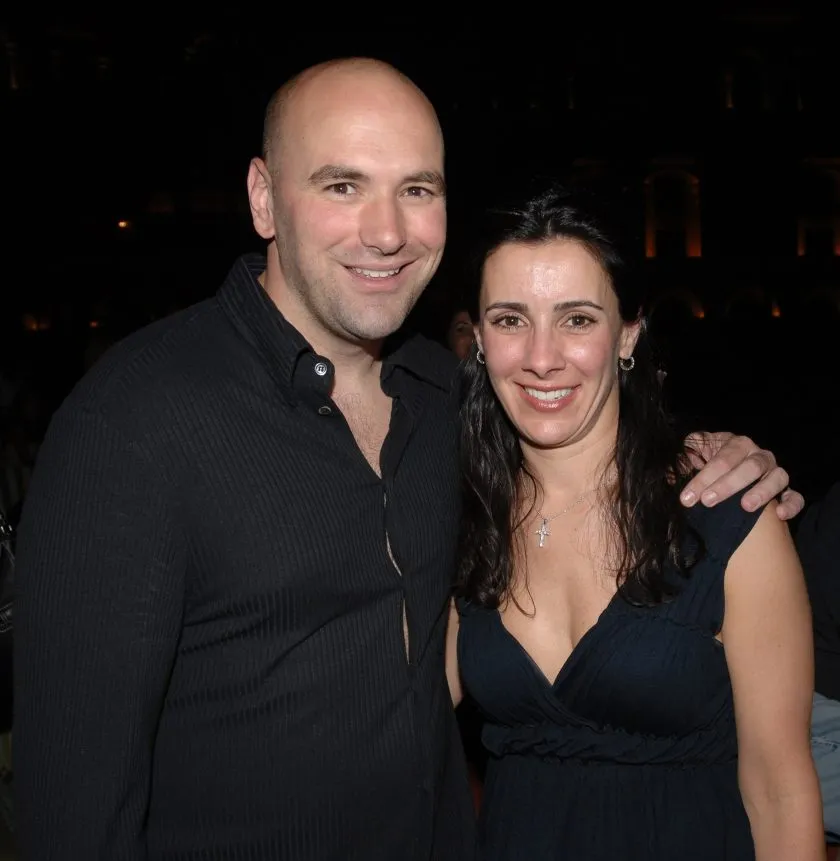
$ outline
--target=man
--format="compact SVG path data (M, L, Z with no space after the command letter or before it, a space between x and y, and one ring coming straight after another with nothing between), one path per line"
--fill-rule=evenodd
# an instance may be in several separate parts
M250 165L248 189L255 231L269 243L267 257L238 260L217 297L133 335L100 361L56 414L36 470L20 535L17 672L19 704L16 747L20 833L24 857L34 859L389 859L466 859L472 852L472 819L466 772L444 676L444 625L458 524L452 356L423 339L409 340L385 355L382 340L397 330L440 262L445 240L444 152L438 121L425 95L390 66L367 60L343 60L308 69L280 91L267 110L264 156ZM693 485L696 492L734 466L715 486L721 498L772 469L757 494L770 498L787 484L771 457L741 439ZM795 514L802 502L793 495L786 509Z

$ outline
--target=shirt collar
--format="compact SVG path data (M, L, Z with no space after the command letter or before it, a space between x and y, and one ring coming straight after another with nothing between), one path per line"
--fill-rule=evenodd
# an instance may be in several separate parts
M394 335L385 345L381 378L385 382L389 379L395 369L399 368L419 379L445 391L451 391L459 365L455 355L441 345L421 335Z
M266 264L265 255L255 253L241 256L234 263L217 295L220 306L238 332L255 350L273 378L280 386L287 400L293 401L292 389L295 370L302 355L313 352L311 347L299 332L285 319L257 279L265 270Z
M324 358L316 356L310 344L284 317L258 281L259 276L265 271L266 259L264 254L246 254L237 259L217 295L220 306L240 334L254 347L276 382L280 384L287 399L293 402L294 375L301 358L308 353L313 360ZM405 335L398 333L385 343L381 377L384 384L398 367L419 379L446 391L451 390L458 366L457 361L452 353L440 345L420 335Z

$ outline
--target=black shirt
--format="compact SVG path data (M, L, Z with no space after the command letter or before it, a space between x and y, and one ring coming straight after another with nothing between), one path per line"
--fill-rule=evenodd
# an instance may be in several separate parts
M840 701L840 483L836 483L824 498L811 505L803 516L796 535L796 545L803 567L812 608L814 635L815 663L815 690L824 696Z
M54 417L36 466L20 529L16 661L17 707L15 759L20 840L27 859L267 859L462 860L472 853L472 811L463 759L444 674L444 636L458 522L454 358L426 339L410 339L384 360L381 386L394 400L379 478L364 458L330 393L333 370L283 318L257 282L264 259L240 259L216 297L142 330L115 348L84 378ZM409 630L408 656L403 633L403 605Z

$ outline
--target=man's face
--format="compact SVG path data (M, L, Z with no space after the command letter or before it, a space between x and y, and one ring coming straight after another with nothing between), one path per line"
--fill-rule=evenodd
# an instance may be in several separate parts
M440 264L445 242L446 220L442 141L436 120L428 105L402 83L386 78L351 76L325 84L295 98L288 110L275 162L271 164L273 224L282 274L293 309L292 322L356 343L380 340L398 329Z

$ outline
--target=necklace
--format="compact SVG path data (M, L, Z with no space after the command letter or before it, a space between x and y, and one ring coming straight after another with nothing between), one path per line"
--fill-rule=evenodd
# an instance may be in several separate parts
M541 511L537 511L542 523L534 533L539 536L539 541L538 545L540 548L544 547L546 539L551 533L549 527L550 522L574 509L583 499L598 488L593 488L583 492L571 503L559 512L549 517L544 516Z

